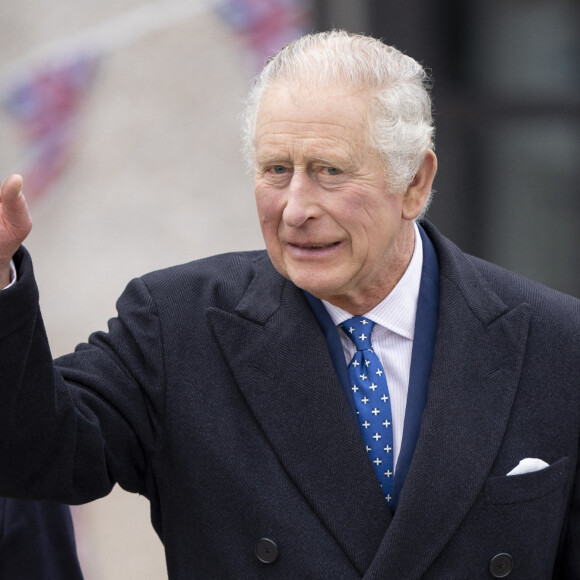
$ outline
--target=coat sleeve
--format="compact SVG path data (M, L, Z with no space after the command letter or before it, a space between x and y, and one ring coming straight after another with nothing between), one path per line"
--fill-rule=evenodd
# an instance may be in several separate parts
M0 578L15 580L52 580L57 579L82 580L82 574L77 555L72 518L68 506L49 502L41 502L0 498Z
M154 451L160 434L163 403L162 339L155 305L144 283L138 280L133 281L118 301L118 316L109 322L109 332L94 333L87 343L78 346L74 353L60 358L53 363L40 312L30 257L22 248L15 257L19 277L17 283L0 294L0 487L0 494L12 497L53 500L70 504L87 502L107 494L116 482L128 490L146 495L149 472L149 458Z

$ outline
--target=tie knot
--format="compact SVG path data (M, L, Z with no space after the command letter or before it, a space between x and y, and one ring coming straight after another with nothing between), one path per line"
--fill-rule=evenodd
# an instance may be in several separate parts
M371 334L375 323L372 321L363 317L354 317L347 320L341 324L341 328L354 343L356 346L357 350L371 349Z

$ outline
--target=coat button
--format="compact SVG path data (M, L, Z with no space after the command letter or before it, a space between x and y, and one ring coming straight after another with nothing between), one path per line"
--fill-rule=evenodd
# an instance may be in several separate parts
M278 557L278 549L274 541L270 539L266 538L261 538L257 543L255 547L255 554L259 561L265 564L270 564L276 561Z
M512 558L509 554L505 553L500 553L495 556L491 559L489 568L491 573L494 578L503 578L509 575L513 568L513 562Z

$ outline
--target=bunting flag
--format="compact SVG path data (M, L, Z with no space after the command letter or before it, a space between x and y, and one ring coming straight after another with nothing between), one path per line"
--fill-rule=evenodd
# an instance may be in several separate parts
M26 144L24 158L15 170L23 174L26 184L27 198L32 202L46 192L68 166L78 141L84 101L94 83L99 66L104 66L106 55L161 29L165 29L215 9L240 38L248 53L253 73L260 69L269 55L303 33L309 19L307 7L309 0L157 0L133 9L109 21L60 42L57 50L44 55L42 49L33 56L32 65L16 61L11 68L18 74L0 74L3 85L6 77L11 77L8 86L0 86L2 103L21 133Z
M80 55L62 63L47 65L18 80L5 97L4 104L10 115L17 124L25 140L28 144L21 170L26 184L27 198L31 201L40 196L52 182L58 178L67 165L73 152L78 133L79 119L83 101L92 85L98 65L98 57Z
M249 53L252 63L253 72L258 72L263 66L267 58L286 44L305 33L310 20L308 6L305 0L225 0L218 8L227 21L240 36L249 49Z

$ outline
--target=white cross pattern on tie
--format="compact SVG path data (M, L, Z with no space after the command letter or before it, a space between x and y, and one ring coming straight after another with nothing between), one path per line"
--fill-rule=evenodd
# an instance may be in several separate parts
M341 324L342 328L355 345L357 349L348 367L361 433L369 456L387 502L391 503L392 499L393 477L394 467L392 450L393 444L392 416L387 382L381 362L371 347L372 333L375 323L363 317L354 317ZM357 368L365 368L365 373L357 372Z

